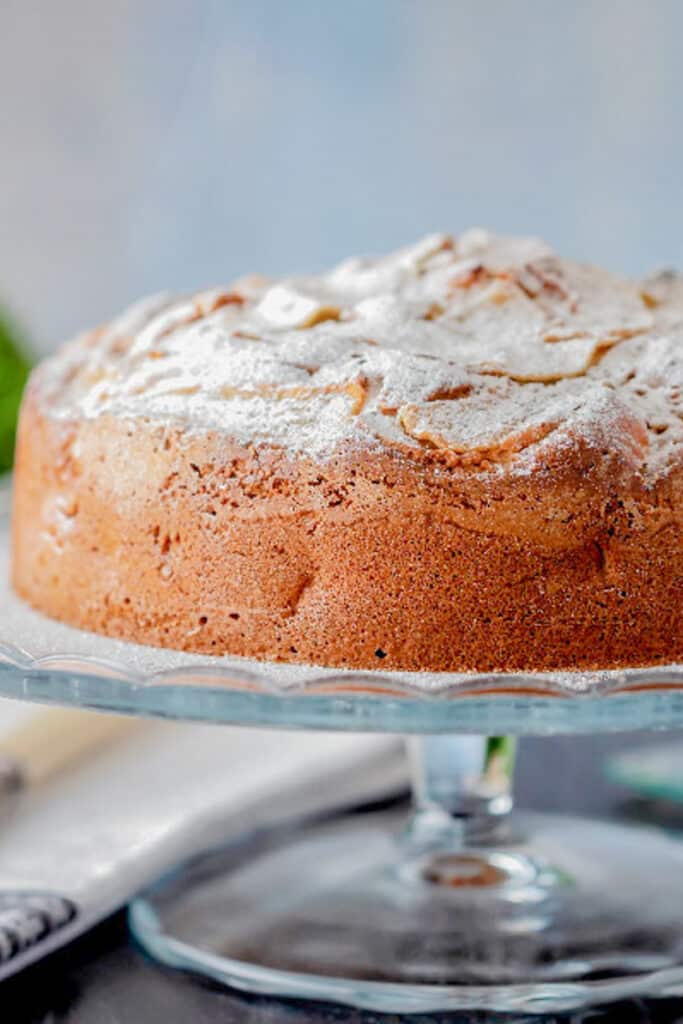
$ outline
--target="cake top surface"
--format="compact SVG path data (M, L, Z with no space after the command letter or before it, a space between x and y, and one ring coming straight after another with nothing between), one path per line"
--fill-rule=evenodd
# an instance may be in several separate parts
M660 476L683 457L683 275L667 272L637 282L561 258L539 239L497 237L477 228L459 236L433 235L381 258L348 260L320 276L294 276L275 281L255 275L242 278L228 286L180 297L162 294L138 303L110 323L76 338L42 366L40 390L50 415L68 419L110 414L159 420L194 430L218 430L246 445L268 445L324 460L347 446L376 446L435 456L478 472L529 472L552 448L584 441L620 452L646 479Z

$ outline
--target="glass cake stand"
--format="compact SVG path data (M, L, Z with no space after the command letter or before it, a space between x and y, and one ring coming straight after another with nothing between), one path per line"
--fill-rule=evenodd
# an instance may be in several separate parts
M414 778L414 811L406 821L398 808L294 823L244 836L181 867L134 901L129 915L135 938L158 960L251 992L334 1001L377 1011L406 1013L466 1009L519 1012L559 1012L635 996L683 996L683 845L657 831L563 817L511 814L515 736L683 726L683 665L597 673L438 675L330 670L193 656L141 647L77 631L46 619L22 605L7 586L7 539L0 534L0 696L194 721L408 734Z

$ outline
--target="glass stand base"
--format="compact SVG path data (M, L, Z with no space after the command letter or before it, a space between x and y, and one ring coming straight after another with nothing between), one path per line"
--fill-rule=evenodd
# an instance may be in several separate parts
M282 828L245 837L220 852L204 855L136 900L131 909L132 928L141 945L162 962L187 969L250 992L337 1002L378 1011L401 1013L470 1009L506 1012L560 1012L636 996L683 995L683 847L660 832L557 816L515 815L478 840L453 818L445 830L420 814L407 830L400 810L392 809L294 828Z

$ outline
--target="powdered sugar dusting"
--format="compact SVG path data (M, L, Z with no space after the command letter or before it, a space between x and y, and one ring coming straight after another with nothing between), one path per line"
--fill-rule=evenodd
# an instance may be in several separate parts
M663 472L683 450L683 277L667 273L641 283L561 259L539 239L498 238L478 229L459 236L435 235L380 259L349 259L327 274L274 281L251 275L226 287L183 297L160 295L139 303L108 325L74 340L40 370L41 393L52 415L65 418L110 414L172 421L190 430L215 429L246 443L272 445L324 459L348 443L396 445L422 452L438 450L463 465L522 471L531 453L578 436L622 447L638 470L650 476Z

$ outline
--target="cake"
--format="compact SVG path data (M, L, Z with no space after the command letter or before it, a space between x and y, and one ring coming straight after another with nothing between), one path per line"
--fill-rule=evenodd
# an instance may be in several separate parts
M540 240L496 237L476 228L459 236L434 235L380 259L351 259L320 276L244 277L228 286L187 296L157 295L66 345L34 372L25 395L18 434L13 514L13 585L31 606L70 625L136 642L197 652L360 668L443 671L560 670L646 665L683 661L683 277L668 271L639 282L561 258Z

